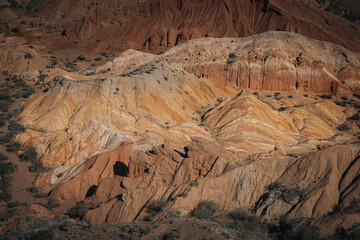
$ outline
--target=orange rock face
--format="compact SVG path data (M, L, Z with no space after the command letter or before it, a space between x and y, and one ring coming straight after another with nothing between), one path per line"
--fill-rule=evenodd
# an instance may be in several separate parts
M166 210L175 209L186 215L195 207L200 200L208 200L215 201L222 211L238 207L247 208L254 207L256 212L270 219L285 213L292 217L320 217L331 211L334 205L339 203L348 204L351 199L358 197L357 185L354 181L356 177L357 161L360 152L359 146L344 146L331 147L305 158L291 161L276 159L257 161L242 167L223 169L218 169L226 173L206 175L202 177L195 171L198 178L196 182L190 181L182 184L172 185L164 179L174 179L171 175L165 174L171 169L158 166L158 176L162 176L163 184L158 184L133 188L89 211L86 215L87 220L97 224L140 219L146 214L146 206L152 202L159 200L167 202ZM268 191L267 186L274 181L279 181L287 187L299 186L302 192L301 198L297 195L290 199L284 197L279 189ZM183 160L191 163L192 168L186 168L187 173L196 170L197 159L189 157ZM315 163L314 168L308 168ZM141 173L146 176L149 173Z
M341 94L346 95L358 91L359 77L359 54L351 52L338 46L323 42L314 41L296 34L281 32L269 32L251 37L240 39L198 39L173 48L166 54L171 61L181 61L185 69L201 77L216 79L226 85L259 91L267 90L272 91L296 91L311 92L319 94Z
M46 71L50 75L63 74L47 81L39 92L30 97L23 105L25 109L16 117L27 129L15 138L26 147L35 146L44 165L56 167L52 171L38 175L33 184L57 200L86 201L91 207L84 217L86 221L96 224L141 220L148 215L147 209L153 204L163 203L165 207L154 219L161 218L168 210L178 210L183 215L188 215L201 200L215 201L221 211L229 211L235 208L250 209L269 220L285 214L291 217L321 217L330 212L335 204L345 206L359 196L356 173L359 151L357 135L360 126L348 118L356 113L357 100L349 94L357 92L359 55L333 44L315 41L292 33L275 33L271 32L245 39L198 39L187 42L159 55L128 50L114 60L96 69L93 76L80 77L87 72L71 73L55 69ZM347 99L344 104L325 98L316 98L313 94L332 93L338 99ZM347 121L350 130L344 133L339 129L339 125ZM276 189L268 186L275 181L279 182Z
M99 51L108 47L123 51L130 48L135 49L142 49L153 52L158 53L192 39L206 37L244 37L268 31L287 31L299 33L305 36L342 45L350 50L359 51L360 44L359 40L360 32L359 28L327 12L319 10L303 1L283 0L239 1L235 0L215 1L177 1L167 0L145 1L120 1L115 3L108 0L102 1L96 5L86 1L73 2L68 0L57 0L38 6L38 10L29 13L39 17L48 19L47 25L43 27L45 31L53 32L73 40L101 40L97 47Z

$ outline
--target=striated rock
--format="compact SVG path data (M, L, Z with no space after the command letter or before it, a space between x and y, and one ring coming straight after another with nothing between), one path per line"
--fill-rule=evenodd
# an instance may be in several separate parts
M43 69L47 66L45 65L50 65L50 61L48 59L44 59L35 49L31 49L21 43L24 39L16 37L9 37L1 43L0 54L0 67L3 71L7 71L19 74L25 72L36 70Z
M20 120L29 130L17 136L17 140L22 142L26 146L36 145L45 165L50 166L72 165L77 164L96 153L114 150L123 140L128 139L134 142L141 140L152 139L152 143L160 144L167 138L173 146L183 147L195 136L211 139L209 133L204 129L191 122L201 118L196 112L201 106L216 103L216 97L226 98L236 93L233 89L222 86L211 80L199 79L172 64L153 62L140 68L132 73L107 79L76 81L60 77L54 79L43 92L31 96L25 105L24 111L19 115Z
M292 191L291 187L299 187L301 194L295 194L288 200L282 194L279 198L279 192L275 191L264 195L257 204L256 211L266 216L271 217L284 213L291 217L320 217L332 211L335 205L346 206L354 199L359 199L359 192L357 180L359 165L360 148L357 143L356 145L342 145L332 146L303 158L297 160L285 170L281 177L276 180L287 186L289 193Z
M184 154L171 148L166 144L146 152L136 150L132 152L132 144L124 144L113 152L100 154L88 159L71 174L64 176L59 174L59 170L55 170L50 173L41 175L36 179L35 186L51 189L51 197L57 200L65 199L80 200L87 198L92 202L106 201L128 190L139 187L144 188L149 187L168 186L182 184L189 181L205 177L217 176L230 169L233 165L232 160L228 157L226 153L219 145L208 143L202 139L198 139L193 141L189 148L185 148ZM43 184L44 180L50 178L51 182L46 186Z
M254 95L242 94L223 102L203 116L203 123L214 130L215 137L226 146L230 151L237 152L241 155L250 156L252 153L269 151L273 149L275 144L279 142L290 144L294 144L297 142L290 136L298 134L298 132L287 114L280 113L272 109L264 103L258 100Z
M167 52L166 56L172 61L181 62L186 70L202 77L214 79L224 84L240 88L247 88L259 91L296 91L311 92L319 94L331 94L349 95L352 91L357 93L359 78L359 54L351 52L339 46L324 42L315 41L297 34L281 32L269 32L242 39L197 39L173 48Z
M72 40L101 40L96 49L100 51L108 47L122 51L129 49L141 49L158 53L192 39L206 37L244 37L268 31L286 31L295 32L316 39L336 43L354 51L359 51L359 41L360 31L358 27L327 12L318 9L303 1L285 0L238 1L234 0L216 1L212 2L204 1L182 1L176 2L169 0L143 1L120 1L115 3L108 0L95 4L91 1L80 1L74 2L67 0L58 0L38 5L36 9L28 11L28 14L47 19L47 23L42 29L47 32L56 33Z
M357 144L350 146L334 146L310 155L306 158L293 161L289 160L270 159L260 160L242 167L236 168L218 176L204 178L192 183L187 183L180 185L140 188L136 188L126 191L116 198L102 204L98 207L88 211L85 217L88 221L98 224L105 223L133 221L146 215L145 209L149 204L158 200L166 202L165 212L169 209L177 209L184 215L188 214L201 200L208 200L215 201L221 210L229 210L240 207L245 208L255 207L256 212L270 219L283 214L293 217L319 217L331 211L334 204L343 204L359 196L356 180L356 168L360 152ZM282 196L278 189L273 190L269 193L267 189L268 185L276 180L288 187L297 185L304 191L301 196L297 195L290 201Z

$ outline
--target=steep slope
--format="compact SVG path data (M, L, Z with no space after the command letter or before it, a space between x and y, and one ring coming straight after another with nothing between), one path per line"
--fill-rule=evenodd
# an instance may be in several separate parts
M256 90L285 91L293 91L297 90L322 94L347 94L360 91L359 83L360 69L360 55L349 51L339 46L324 42L315 41L297 34L282 32L269 32L242 39L197 39L173 48L166 53L170 61L181 62L186 70L194 73L199 76L211 78L231 86Z
M225 87L211 80L199 79L195 76L186 72L174 64L155 62L151 62L128 74L113 77L79 81L58 77L48 83L48 87L41 92L34 95L28 100L23 111L19 116L22 122L29 130L22 134L18 135L17 140L28 146L36 145L43 159L44 164L51 166L72 165L82 162L86 158L95 153L113 149L126 139L134 142L148 139L150 145L155 143L159 144L167 138L173 146L183 147L191 140L191 136L199 136L209 139L211 135L203 128L199 127L196 123L200 117L198 112L200 107L215 103L217 97L226 98L235 94L235 90Z
M357 168L360 150L358 146L334 146L302 159L293 160L275 159L265 159L256 161L250 164L227 171L219 176L212 175L179 185L169 185L145 187L138 187L124 191L119 195L91 210L86 215L86 220L98 224L102 223L125 222L140 219L146 215L146 207L157 201L164 202L164 211L177 209L183 215L189 214L199 201L204 200L215 201L221 210L230 210L236 208L253 208L260 214L270 219L284 214L294 217L317 217L322 216L332 211L334 205L341 204L348 204L351 200L359 197L359 192L357 188ZM285 189L289 189L293 186L299 185L302 192L286 197L284 189L273 189L269 194L267 187L275 180L285 184ZM141 173L142 179L150 173ZM194 162L191 157L183 160ZM127 176L123 181L131 176Z
M227 212L235 208L250 209L269 220L284 214L294 218L305 217L322 217L332 211L333 205L348 206L353 199L359 198L357 169L359 156L359 123L356 117L349 119L358 112L360 101L357 97L359 82L359 55L334 44L316 41L293 33L272 32L241 39L217 39L211 38L191 40L159 55L128 50L112 61L97 68L70 73L60 69L48 69L40 72L47 75L40 91L28 98L23 104L24 110L16 117L27 129L16 137L23 147L35 146L44 166L55 167L50 172L38 174L33 185L58 202L85 201L90 207L83 219L96 224L141 220L148 216L147 208L160 203L163 209L153 216L155 220L162 217L170 210L179 210L182 215L188 215L202 199L216 202L219 210ZM39 72L26 72L22 76L37 79ZM334 96L315 96L326 92Z
M276 32L243 39L201 39L189 41L161 55L155 55L129 50L113 61L98 68L96 76L86 76L76 73L68 73L54 69L45 71L50 76L60 73L66 75L57 77L43 85L43 91L32 96L24 105L24 110L19 116L20 122L29 129L16 137L25 147L36 146L44 164L48 166L77 165L85 159L99 153L114 150L126 139L133 142L142 141L137 147L147 149L160 144L167 138L171 146L181 149L189 143L192 137L202 137L209 140L216 140L232 154L244 156L271 150L278 145L294 146L299 142L298 137L317 139L327 139L335 134L337 125L346 119L343 108L331 102L310 100L292 101L279 96L270 102L264 97L256 97L246 92L240 94L230 86L260 90L274 90L348 94L357 90L358 83L359 55L332 44L314 41L295 34ZM258 45L254 51L253 60L246 59L249 52L249 44L257 39ZM349 74L344 77L338 69L350 69ZM316 50L319 46L326 47L332 51ZM314 63L322 66L316 74ZM278 73L278 65L288 67ZM253 77L247 77L243 72L253 72ZM263 55L263 51L273 51L271 55ZM346 57L337 58L339 52L344 53ZM187 72L183 69L195 72L199 77ZM297 81L289 80L297 74ZM307 47L301 47L301 40ZM264 79L257 78L263 73ZM206 75L199 72L207 70ZM219 83L227 83L228 87ZM306 88L302 84L308 84Z
M130 48L135 49L141 49L155 53L158 53L191 39L206 37L244 37L268 31L292 31L316 39L336 43L354 51L360 51L359 45L360 33L359 27L327 12L319 9L302 1L292 0L245 0L187 1L183 0L177 1L167 0L145 1L107 1L84 0L80 1L58 0L39 1L35 4L28 5L22 15L26 15L37 22L42 32L54 33L74 41L90 41L101 40L96 45L96 50L115 49L122 51Z
M319 1L309 0L308 2L319 8L332 13L341 17L359 26L360 26L360 7L359 3L355 0L323 0Z

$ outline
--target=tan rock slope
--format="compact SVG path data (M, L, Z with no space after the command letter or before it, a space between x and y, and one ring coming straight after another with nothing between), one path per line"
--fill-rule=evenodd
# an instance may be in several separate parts
M242 88L249 88L255 90L286 91L293 91L297 90L322 94L349 94L350 91L359 92L359 54L351 52L339 46L328 43L316 41L296 34L283 32L268 32L251 37L240 39L203 39L195 40L171 49L168 53L170 61L181 61L185 69L199 76L213 78L225 84Z
M228 86L255 90L284 91L290 92L297 90L309 93L346 95L360 92L359 78L360 74L360 55L333 44L314 40L297 34L284 32L270 32L239 39L229 38L216 39L210 38L193 40L175 47L165 53L158 55L145 54L132 50L126 51L113 61L98 68L97 73L110 68L112 73L120 74L130 72L140 65L157 59L161 61L165 58L168 62L180 63L184 69L195 74L199 77L209 78Z
M358 92L360 56L337 45L313 40L291 33L272 32L242 39L194 39L159 55L128 50L113 61L97 68L92 76L83 76L88 71L74 72L52 69L45 71L50 76L62 74L46 81L41 91L31 96L24 104L24 109L17 117L27 130L15 138L25 147L35 146L44 165L56 167L52 171L39 174L33 184L56 201L86 201L91 207L84 219L95 224L140 220L148 215L147 209L154 204L163 204L164 208L153 219L159 219L170 210L179 210L182 215L188 215L201 200L215 201L221 211L229 211L235 208L249 209L269 220L284 214L290 217L322 217L332 211L334 204L345 207L359 197L358 180L358 164L360 152L358 134L360 125L356 119L348 120L358 111L359 99L350 94ZM335 99L313 95L331 93ZM349 130L339 130L344 122Z
M360 149L358 145L342 146L335 146L308 156L303 159L292 160L276 159L269 159L259 160L245 166L232 169L225 169L225 173L218 176L213 174L204 178L200 177L195 182L191 181L178 185L159 186L153 185L147 187L139 185L135 188L123 192L119 195L91 210L86 214L86 219L94 223L110 223L120 221L125 222L140 219L146 215L146 207L158 200L166 202L166 210L173 209L179 210L183 215L188 214L197 204L201 200L208 200L215 201L222 211L239 207L244 208L254 208L259 214L271 218L285 214L292 217L319 217L331 212L334 206L338 204L349 204L352 199L358 198L357 172ZM286 190L298 185L302 192L291 197L285 197L284 190L280 189L275 189L269 192L267 189L268 185L276 181L283 183ZM183 161L191 161L195 168L186 170L196 172L197 161L191 157L183 159ZM219 170L220 163L218 161L212 171L224 171L221 167ZM141 180L151 173L149 169L149 173L141 172ZM313 165L316 161L314 168L309 168L309 164ZM165 171L168 169L158 168L158 171ZM128 179L124 177L123 182ZM171 174L168 179L172 178Z

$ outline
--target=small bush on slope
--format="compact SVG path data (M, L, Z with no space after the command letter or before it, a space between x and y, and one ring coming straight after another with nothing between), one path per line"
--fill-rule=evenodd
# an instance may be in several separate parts
M217 208L217 207L215 203L211 201L201 201L193 210L191 213L191 217L192 216L199 219L207 219L212 217L215 212L216 214Z

